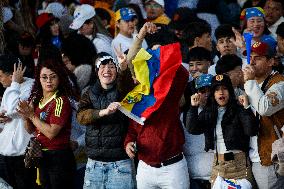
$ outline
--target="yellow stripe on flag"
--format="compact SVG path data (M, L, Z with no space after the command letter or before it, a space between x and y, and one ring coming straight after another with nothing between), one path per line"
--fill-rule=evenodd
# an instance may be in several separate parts
M152 56L146 50L142 48L137 54L135 58L132 62L134 66L134 70L136 78L139 82L140 84L135 87L132 91L128 93L126 97L122 100L121 104L123 108L129 111L131 111L135 103L141 101L142 95L148 95L150 92L150 87L149 72L148 65L146 61L149 60Z

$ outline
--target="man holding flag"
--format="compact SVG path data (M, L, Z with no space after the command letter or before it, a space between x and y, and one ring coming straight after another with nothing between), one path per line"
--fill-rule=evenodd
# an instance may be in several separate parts
M188 78L188 72L181 64L181 56L179 43L159 47L155 50L147 50L141 49L132 62L134 66L135 74L136 78L142 86L135 88L144 89L139 92L132 91L122 102L122 107L128 107L123 105L128 100L130 104L134 102L129 111L141 120L139 123L131 121L125 141L126 154L133 159L137 152L139 162L137 172L137 189L162 188L189 189L189 178L186 160L183 155L184 134L179 117L179 104L185 88ZM149 71L142 71L139 66L143 65ZM148 79L143 76L147 75ZM142 95L134 95L138 93Z

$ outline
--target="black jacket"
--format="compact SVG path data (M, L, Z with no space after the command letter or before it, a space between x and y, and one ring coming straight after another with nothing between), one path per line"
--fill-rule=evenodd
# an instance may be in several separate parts
M258 131L258 121L250 109L245 109L239 105L234 105L234 106L227 108L224 114L222 119L221 124L224 140L227 150L240 150L248 153L249 147L249 142L250 136L255 136ZM200 134L204 133L205 137L205 151L208 151L210 149L214 150L214 146L216 139L214 138L216 125L217 124L218 110L216 113L212 112L210 108L206 108L198 114L198 107L191 107L187 115L187 122L186 124L187 128L191 134Z
M77 114L77 119L79 123L86 126L86 152L89 158L99 161L111 162L126 159L128 158L123 146L125 137L127 132L129 123L127 117L118 110L114 113L106 116L100 117L99 115L99 111L108 107L110 103L115 102L119 102L125 97L125 93L129 91L121 88L119 82L120 78L117 78L118 82L112 88L108 89L104 89L102 88L99 80L85 92L80 100L79 104L79 108ZM129 71L126 77L131 79L131 75ZM125 82L121 84L126 86ZM127 86L131 86L130 82Z

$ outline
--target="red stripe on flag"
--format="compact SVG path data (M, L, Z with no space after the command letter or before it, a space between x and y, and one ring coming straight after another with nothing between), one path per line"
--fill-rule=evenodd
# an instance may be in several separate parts
M166 45L160 47L160 74L155 80L153 84L154 92L154 96L156 99L156 101L154 105L148 108L142 113L141 117L145 117L146 119L154 112L160 107L167 95L170 89L177 70L181 64L182 60L182 58L180 50L180 45L179 43L175 43L173 44Z

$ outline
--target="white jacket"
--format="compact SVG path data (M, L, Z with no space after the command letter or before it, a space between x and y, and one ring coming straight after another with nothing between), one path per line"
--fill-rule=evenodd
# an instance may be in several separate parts
M0 154L6 156L16 156L23 155L25 151L27 145L31 136L24 128L24 121L19 116L16 110L19 100L26 100L29 98L31 90L34 80L29 78L24 78L24 82L20 84L16 82L12 82L11 86L6 89L3 95L0 110L1 112L6 111L6 115L13 120L5 124L3 130L0 134Z

